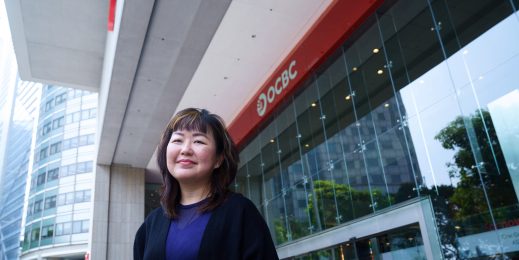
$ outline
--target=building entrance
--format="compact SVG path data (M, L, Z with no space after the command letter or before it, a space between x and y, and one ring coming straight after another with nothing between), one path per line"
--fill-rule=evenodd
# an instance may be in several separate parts
M298 260L315 259L362 260L382 260L427 259L424 248L421 232L418 224L411 225L395 229L379 234L359 239L353 238L346 242L333 247L313 252L293 258Z
M281 259L328 259L383 260L426 259L437 259L441 254L441 249L437 235L434 228L433 217L429 198L421 198L407 204L396 205L389 211L382 211L368 217L328 231L319 233L311 237L281 246L276 249Z

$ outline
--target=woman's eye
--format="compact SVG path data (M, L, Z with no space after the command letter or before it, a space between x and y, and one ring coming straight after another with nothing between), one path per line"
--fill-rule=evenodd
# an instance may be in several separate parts
M179 143L182 141L179 139L174 139L170 142L173 143Z
M196 140L193 142L200 144L204 144L206 143L200 140Z

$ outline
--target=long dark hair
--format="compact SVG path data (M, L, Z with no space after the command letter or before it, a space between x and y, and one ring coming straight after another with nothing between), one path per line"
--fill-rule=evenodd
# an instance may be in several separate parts
M223 203L229 193L229 185L234 181L237 171L239 160L239 155L235 144L226 129L224 122L218 115L212 114L205 109L187 108L177 113L170 121L163 133L158 147L157 156L157 161L162 175L163 181L161 192L161 204L167 215L171 218L177 217L176 207L180 202L181 193L178 181L172 176L167 167L166 150L173 132L182 130L193 131L198 131L207 134L212 133L216 146L216 155L223 158L221 165L212 171L210 182L210 187L209 200L200 210L203 212L211 211Z

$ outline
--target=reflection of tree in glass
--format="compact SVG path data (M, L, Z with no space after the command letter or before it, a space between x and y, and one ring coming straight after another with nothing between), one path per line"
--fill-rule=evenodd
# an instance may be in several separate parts
M284 218L274 220L274 224L276 239L276 244L281 244L286 242L290 240L294 240L305 236L311 234L308 224L304 221L296 219L294 216L288 216L287 218L290 229L290 236L288 233L285 223Z
M444 148L456 151L453 158L455 163L448 162L449 172L449 177L460 180L455 187L455 191L450 200L453 217L457 220L476 214L480 214L484 212L488 212L488 207L484 196L483 185L488 195L492 207L497 208L517 204L516 196L510 196L515 194L495 130L493 126L489 112L483 110L481 114L483 115L484 123L479 113L465 117L459 116L436 135L435 139L439 140ZM480 153L482 161L477 164L473 155L472 147L476 147L478 153ZM469 139L465 125L471 125L476 138ZM478 171L480 171L483 182L482 184Z
M446 259L459 259L459 255L456 242L457 231L456 228L457 223L453 220L448 200L454 193L454 187L446 185L442 185L430 189L424 186L420 191L421 196L428 196L431 198L434 209L436 223L441 232L439 234L443 252ZM404 201L416 196L416 191L414 190L416 186L414 183L404 183L400 185L400 189L394 195L396 201Z
M310 215L311 226L304 220L298 220L292 216L288 216L288 223L290 227L290 239L296 239L305 236L313 232L332 227L344 222L372 213L370 192L366 190L356 190L345 184L339 184L326 180L317 180L313 182L314 188L314 192L308 196L309 201L307 209ZM281 244L290 240L285 223L285 218L273 220L277 244ZM372 196L377 208L384 208L390 205L387 196L378 190L372 190ZM340 217L338 219L335 205L334 192L334 188ZM317 225L318 221L316 214L318 214L322 227L312 226ZM314 194L316 196L317 212L314 208Z
M450 180L457 180L452 187L446 186L437 187L438 193L428 190L423 194L430 194L433 199L437 224L440 231L440 237L446 259L456 259L462 256L456 241L457 237L487 231L494 228L493 226L483 188L487 193L490 204L496 223L513 218L517 215L517 201L504 158L489 112L483 110L467 117L459 116L439 132L435 137L445 149L454 150L453 162L447 162ZM475 157L481 158L477 164ZM478 150L473 152L473 147Z
M338 225L338 221L343 222L369 214L373 212L371 207L372 203L369 191L365 190L356 190L348 185L333 183L332 181L324 180L314 181L314 193L316 197L318 212L323 225L327 228ZM375 202L377 208L384 208L390 205L387 196L378 190L372 190L373 201ZM312 223L316 223L316 219L313 213L314 212L313 194L309 195L309 211L311 214ZM335 205L334 194L334 188L337 201L338 210L340 217L338 218Z

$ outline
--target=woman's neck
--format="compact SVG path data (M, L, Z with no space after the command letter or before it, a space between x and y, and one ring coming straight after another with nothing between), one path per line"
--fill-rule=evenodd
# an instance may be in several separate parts
M209 187L205 186L199 187L187 187L183 186L185 187L181 187L181 195L180 204L184 205L188 205L196 203L203 200L209 196L209 191L210 191Z

